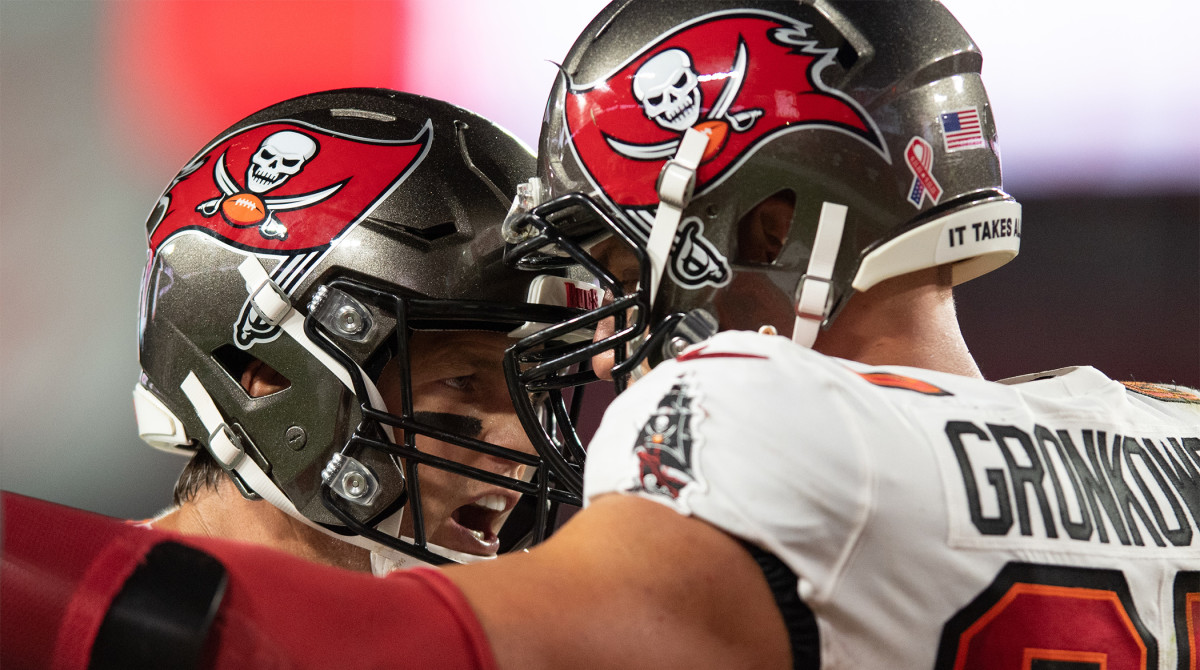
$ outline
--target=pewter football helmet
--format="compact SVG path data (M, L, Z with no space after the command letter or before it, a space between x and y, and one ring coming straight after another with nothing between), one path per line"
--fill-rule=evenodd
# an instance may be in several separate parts
M619 323L613 336L564 354L557 360L567 366L607 348L616 350L618 380L647 362L651 365L720 330L772 327L809 347L855 291L866 291L882 280L920 269L949 265L956 284L993 270L1017 255L1021 224L1020 205L1003 191L995 121L981 77L982 53L945 7L934 1L772 0L670 2L623 0L606 7L583 32L567 55L549 100L539 146L538 177L522 185L506 226L510 261L527 269L579 264L588 268L616 298L606 307L558 328L559 333L613 316ZM782 226L764 229L752 213L766 201L783 204L792 215ZM622 278L596 251L610 254L615 239L630 261ZM750 305L779 305L780 322L764 323ZM544 360L536 372L544 385L563 375Z
M463 557L429 545L422 522L417 465L440 468L524 494L530 530L507 543L511 547L539 539L551 529L557 505L578 503L579 490L539 457L486 442L413 412L407 360L410 334L418 330L492 330L522 336L581 313L559 298L588 292L560 278L514 271L504 265L500 226L515 186L535 172L532 154L519 141L486 119L444 102L382 89L346 89L303 96L269 107L235 124L198 152L166 189L147 222L148 252L140 309L139 350L142 374L134 393L140 432L151 445L170 451L208 450L248 498L261 497L294 516L350 542L405 560L397 552L436 564ZM537 474L527 481L432 458L417 447L418 434L522 464ZM285 390L251 398L238 379L251 361L261 361L287 380ZM374 384L385 362L399 358L405 407L385 407ZM544 394L521 403L530 422L557 415ZM414 537L397 538L399 514L413 515ZM567 479L577 482L581 463L561 463ZM529 304L531 284L545 300Z

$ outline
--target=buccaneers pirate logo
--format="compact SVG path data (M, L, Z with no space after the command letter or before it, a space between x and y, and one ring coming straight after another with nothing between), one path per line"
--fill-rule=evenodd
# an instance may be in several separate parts
M258 226L259 233L265 238L287 240L289 230L275 217L275 212L309 207L331 196L341 188L344 181L310 193L283 197L259 197L268 192L277 189L302 170L305 164L316 155L319 145L311 136L287 129L266 137L252 156L245 176L246 188L240 187L226 169L226 152L218 158L213 171L213 179L224 195L200 203L195 209L206 217L212 217L219 209L227 224L237 227Z
M820 129L848 134L872 146L887 163L891 160L876 124L854 100L822 83L819 72L833 61L835 49L822 47L809 32L813 26L772 12L737 10L707 14L658 38L613 73L591 83L570 86L563 105L568 139L593 184L637 225L645 242L658 204L656 180L665 162L674 156L687 129L694 128L710 136L697 175L696 194L712 188L769 139L781 133ZM700 217L686 217L681 223L668 273L675 282L690 288L725 285L730 280L729 263L704 236Z
M656 411L648 420L641 430L634 451L639 467L638 483L632 489L666 496L678 500L686 487L698 481L693 456L694 439L692 433L692 422L694 417L693 398L689 396L684 382L678 382L672 387L660 402Z
M277 121L243 128L213 143L179 173L159 202L148 223L149 245L152 256L173 237L186 233L207 234L232 247L278 261L270 273L273 281L289 295L326 253L351 229L364 219L421 163L432 141L432 125L428 122L413 138L401 140L364 139L297 121ZM263 321L246 300L234 329L238 346L244 349L279 336L279 328ZM364 163L374 166L368 172L359 169Z

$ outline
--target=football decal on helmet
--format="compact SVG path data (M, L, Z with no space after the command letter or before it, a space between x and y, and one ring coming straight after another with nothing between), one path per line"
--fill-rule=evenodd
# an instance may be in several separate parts
M633 451L638 461L638 480L631 489L668 497L681 503L686 487L698 484L703 488L694 459L695 440L692 433L692 421L697 418L694 408L694 397L690 394L685 382L679 380L660 401L657 409L642 428Z
M697 194L719 181L735 163L773 134L817 127L848 133L862 139L888 160L885 144L875 124L854 100L820 83L820 70L832 60L835 49L822 48L806 33L811 26L774 13L742 10L734 12L718 12L699 17L645 47L620 69L599 81L571 87L565 105L566 120L574 150L594 181L615 204L624 207L653 207L659 202L654 183L665 161L676 153L684 131L693 127L711 137L697 175ZM787 105L778 102L781 95L787 96Z
M832 60L835 49L822 48L808 35L809 25L778 14L750 9L706 14L654 40L613 73L593 83L570 86L563 108L570 144L592 183L615 205L622 209L644 242L648 239L658 201L656 182L665 162L675 156L685 131L692 127L710 137L696 176L695 192L701 193L715 185L773 135L809 128L823 128L851 134L874 148L887 163L891 161L877 125L853 99L820 83L820 70ZM704 235L704 223L695 216L683 220L667 274L675 283L690 288L726 286L732 278L729 262Z
M364 218L420 161L432 137L428 126L410 140L394 142L366 140L324 130L299 122L273 122L247 128L216 142L199 160L213 167L207 170L194 169L176 179L168 194L172 204L150 235L150 248L153 253L169 238L187 229L207 233L237 248L274 255L284 255L321 250ZM389 169L350 177L356 164L367 163L387 165Z
M319 128L299 121L277 121L244 128L215 142L177 176L160 202L166 204L153 214L161 218L149 234L151 257L172 237L190 231L208 234L235 248L280 259L270 274L273 281L288 294L336 241L364 219L420 164L432 140L432 126L428 123L412 139L397 141L369 140ZM237 345L243 349L278 336L279 328L258 317L247 299L235 328ZM357 170L362 163L381 167L370 171Z

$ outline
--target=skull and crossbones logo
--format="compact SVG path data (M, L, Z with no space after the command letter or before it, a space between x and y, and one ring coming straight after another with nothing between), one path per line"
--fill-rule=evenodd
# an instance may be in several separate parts
M287 227L275 217L275 212L293 210L311 206L328 198L338 191L343 184L339 183L313 192L293 196L267 197L263 195L276 189L301 172L306 164L318 153L319 144L308 135L296 131L286 130L273 133L263 140L251 158L246 172L244 188L230 175L226 166L226 153L221 154L214 166L214 180L222 195L199 204L195 209L207 218L215 215L219 210L230 225L237 227L257 226L262 238L284 240L288 237Z
M656 54L641 65L632 77L632 91L647 118L666 130L681 133L692 127L698 128L723 126L738 132L747 132L764 113L761 107L734 112L729 112L744 83L748 64L748 54L745 42L740 39L733 65L729 72L709 75L705 78L725 78L726 82L703 123L697 125L701 118L703 95L700 84L703 77L694 69L692 57L686 50L679 48L668 48ZM677 150L680 142L678 138L655 144L636 144L622 141L612 137L606 137L608 144L621 155L637 160L657 160L669 157Z
M318 146L314 140L308 136L294 131L282 131L273 134L266 138L252 157L246 175L246 185L252 192L261 194L276 188L303 169L305 163L315 155Z
M693 126L699 119L701 111L702 93L700 89L698 76L692 66L691 58L687 52L677 47L659 53L644 63L634 75L632 85L634 95L642 105L646 117L666 129L681 132Z

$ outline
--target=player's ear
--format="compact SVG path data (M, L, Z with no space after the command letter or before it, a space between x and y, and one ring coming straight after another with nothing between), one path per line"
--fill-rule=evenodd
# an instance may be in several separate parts
M748 212L738 224L738 249L736 262L743 264L770 264L777 258L789 233L795 206L795 194L788 189L769 196Z
M246 367L241 376L240 382L242 386L251 397L263 397L286 389L291 385L289 380L270 366L258 359L253 359Z

